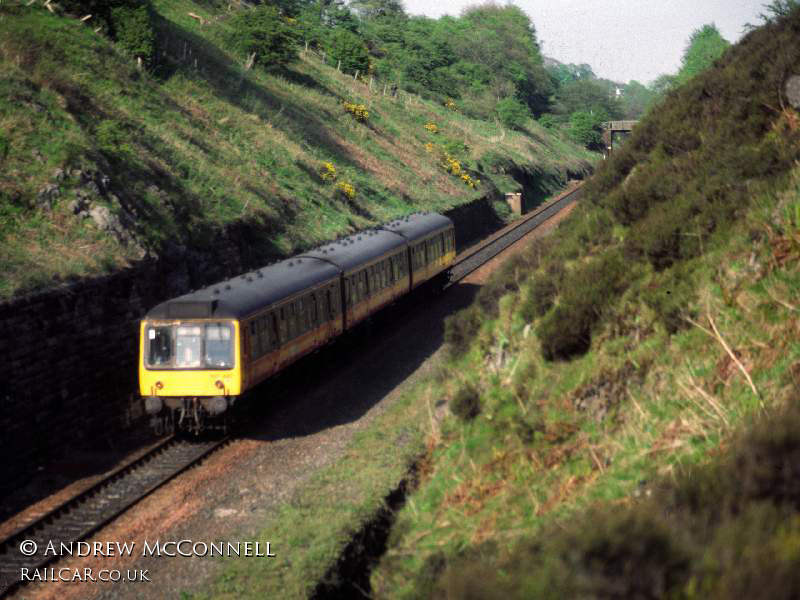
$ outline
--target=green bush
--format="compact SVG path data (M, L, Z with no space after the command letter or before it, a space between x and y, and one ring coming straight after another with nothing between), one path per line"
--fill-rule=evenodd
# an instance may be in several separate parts
M235 48L246 57L254 55L254 63L265 68L283 67L296 57L297 51L298 35L277 8L271 5L261 5L240 13L231 20L231 27L234 32L231 37L231 41Z
M606 308L628 285L633 275L629 264L618 250L608 250L600 257L576 267L565 276L557 303L543 318L537 328L537 334L542 344L543 355L547 360L564 359L587 352L590 346L592 330L601 322Z
M497 115L502 124L511 129L522 130L530 116L529 109L522 103L517 100L513 97L506 97L498 102L496 106Z
M694 297L694 287L691 272L688 268L682 267L668 270L661 276L656 278L644 293L644 301L655 313L658 320L668 333L672 334L687 326L686 318L689 305Z
M156 38L154 24L154 14L150 0L63 0L62 4L66 11L80 17L91 13L93 19L92 23L98 23L109 37L116 42L125 53L134 58L141 58L144 64L148 66L152 65L156 51Z
M103 120L97 126L95 132L95 137L98 148L109 158L121 158L132 154L133 150L129 143L129 136L125 129L119 122L112 120Z
M355 34L345 29L337 29L327 37L324 46L331 59L337 64L341 60L341 68L342 72L354 74L357 70L363 75L369 71L370 65L370 56L362 38Z
M476 307L473 306L462 310L453 315L449 316L445 319L445 325L444 340L449 350L450 355L454 357L459 357L464 355L469 349L471 343L478 331L480 330L481 322L480 316Z
M450 402L450 409L453 414L463 421L472 420L480 414L481 409L480 396L477 390L470 385L463 385L458 390Z
M547 274L541 274L533 277L526 295L520 307L520 315L525 321L530 322L539 317L543 316L552 307L558 291L556 280L551 276Z
M446 591L453 598L503 597L511 599L534 598L715 598L792 599L800 587L800 544L800 399L794 397L785 408L764 417L734 439L729 452L710 463L704 462L650 485L651 497L627 505L595 508L556 523L534 537L525 538L505 554L490 546L468 549L459 556L444 560L427 584L432 593L425 597L438 597Z
M537 121L541 126L547 129L552 129L556 128L557 124L558 124L555 118L552 114L542 114Z
M569 135L572 140L588 148L596 148L602 145L600 124L606 119L606 115L597 114L586 111L578 111L571 114L570 121Z
M155 56L155 32L152 21L152 11L148 5L143 4L137 7L131 6L120 6L112 8L111 15L115 30L115 38L120 48L131 57L140 58L147 66L151 65Z
M5 159L9 152L10 144L6 138L0 133L0 159Z

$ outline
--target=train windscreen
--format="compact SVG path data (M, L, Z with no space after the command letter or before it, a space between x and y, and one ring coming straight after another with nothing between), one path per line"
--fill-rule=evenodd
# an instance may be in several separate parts
M146 367L158 369L231 369L234 365L234 330L230 323L180 323L172 325L147 325L146 330L147 347L145 353Z

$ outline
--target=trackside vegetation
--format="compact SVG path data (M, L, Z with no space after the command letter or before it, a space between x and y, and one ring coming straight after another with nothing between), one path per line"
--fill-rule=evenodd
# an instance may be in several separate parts
M480 291L474 304L447 321L448 359L428 384L426 395L448 399L452 414L430 438L420 485L399 513L385 554L371 578L371 595L382 598L565 598L570 597L791 598L798 588L800 417L800 303L800 113L787 102L783 89L800 62L800 8L773 16L725 52L712 67L673 90L645 117L628 141L587 183L581 203L553 234L514 258Z
M383 78L379 84L331 65L331 51L351 52L345 38L314 42L301 16L281 4L260 4L199 1L73 0L49 4L10 1L0 4L0 298L59 285L66 280L106 273L148 258L190 262L216 260L222 248L240 247L243 260L255 266L415 210L443 210L481 198L490 199L500 219L508 216L502 193L525 188L532 200L544 199L567 181L588 171L593 156L561 135L548 132L529 117L512 129L495 120L470 117L459 104L392 89ZM445 152L460 164L458 175L443 166L440 158ZM326 179L319 173L326 162L335 169L336 179ZM424 128L427 122L437 125L436 135Z

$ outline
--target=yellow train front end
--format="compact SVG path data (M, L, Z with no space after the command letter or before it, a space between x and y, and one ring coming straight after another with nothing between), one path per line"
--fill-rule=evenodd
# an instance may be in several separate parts
M146 412L153 417L156 428L166 432L179 430L197 433L206 429L225 428L227 411L242 392L243 357L241 350L239 321L235 320L193 319L144 319L140 327L139 382Z

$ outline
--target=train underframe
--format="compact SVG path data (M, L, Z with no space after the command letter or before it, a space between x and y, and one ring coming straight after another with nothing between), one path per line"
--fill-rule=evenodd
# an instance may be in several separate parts
M151 418L151 424L155 432L159 435L178 433L186 433L196 435L210 431L218 431L224 434L228 433L231 409L236 399L232 396L215 396L211 397L145 397L145 411Z

